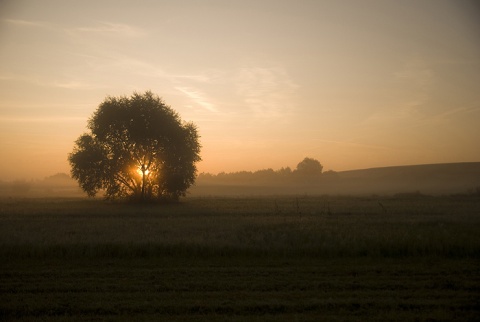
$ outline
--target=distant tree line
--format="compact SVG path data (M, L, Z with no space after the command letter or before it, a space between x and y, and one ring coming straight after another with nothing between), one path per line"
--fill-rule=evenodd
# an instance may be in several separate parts
M335 177L336 173L332 171L323 172L323 167L319 161L313 158L307 157L297 164L296 168L292 170L289 166L280 168L282 169L274 170L270 168L259 170L253 172L249 171L243 171L227 173L221 172L217 174L203 173L198 174L197 185L212 184L227 184L248 185L271 184L279 185L284 184L314 184L318 183L324 179Z
M0 181L0 197L49 197L53 196L58 197L75 197L82 196L81 190L73 179L68 174L62 173L58 173L39 180L16 180L8 182Z

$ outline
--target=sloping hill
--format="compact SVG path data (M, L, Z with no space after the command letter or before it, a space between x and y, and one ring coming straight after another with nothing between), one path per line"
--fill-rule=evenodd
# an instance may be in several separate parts
M325 173L315 180L293 180L282 181L266 180L262 182L250 181L238 183L222 180L200 181L193 187L189 191L191 195L295 195L307 194L318 195L322 194L357 195L392 195L406 193L417 193L433 195L446 194L456 194L475 193L480 194L480 162L471 162L469 163L429 164L423 165L397 166Z
M474 190L480 187L480 162L470 162L466 163L428 164L423 165L397 166L356 170L338 172L338 183L337 187L348 193L398 193L418 191L422 193L433 194L456 193L466 193Z

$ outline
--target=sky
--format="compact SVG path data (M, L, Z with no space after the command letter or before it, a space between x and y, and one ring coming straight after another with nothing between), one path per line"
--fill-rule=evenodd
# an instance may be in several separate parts
M86 131L87 120L107 96L121 96L150 90L158 95L186 121L191 121L198 126L202 148L199 171L212 173L287 167L294 168L305 157L316 158L328 170L336 171L398 165L480 161L480 6L477 1L411 0L330 0L304 0L140 1L0 0L0 180L39 179L60 172L69 173L68 153L72 151L75 139Z

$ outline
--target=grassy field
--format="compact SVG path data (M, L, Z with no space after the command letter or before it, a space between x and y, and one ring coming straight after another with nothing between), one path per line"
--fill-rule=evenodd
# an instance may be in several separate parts
M0 201L0 319L11 321L68 321L83 320L116 321L120 320L217 321L477 321L480 313L480 198L473 196L429 197L418 195L405 195L394 197L334 197L190 198L179 204L161 205L128 205L81 199L4 199Z

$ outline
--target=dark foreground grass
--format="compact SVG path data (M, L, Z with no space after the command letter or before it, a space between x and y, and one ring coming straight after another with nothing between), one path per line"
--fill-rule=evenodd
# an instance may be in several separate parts
M324 197L193 199L178 205L136 206L81 200L4 200L0 205L0 319L11 321L72 321L85 320L108 321L373 321L476 321L480 315L480 201L472 197L340 198Z
M409 259L396 260L376 259L313 259L275 260L262 258L238 259L183 260L176 258L133 259L111 259L68 261L51 260L35 262L24 260L4 266L1 272L1 314L5 320L29 321L33 320L66 321L70 320L125 321L159 320L170 321L413 321L473 321L478 320L480 283L477 263L471 260Z

